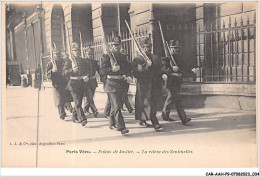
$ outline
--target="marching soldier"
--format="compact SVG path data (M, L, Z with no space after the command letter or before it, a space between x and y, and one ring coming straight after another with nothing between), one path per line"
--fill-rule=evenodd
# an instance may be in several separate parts
M155 55L151 53L152 46L150 38L145 38L142 42L142 47L149 60L146 59L142 56L137 56L133 61L133 66L134 76L137 80L136 88L135 105L135 119L139 121L139 125L147 127L151 126L145 121L151 120L153 126L156 131L162 130L162 127L160 125L156 116L156 112L158 97L160 96L161 88L160 84L162 81L160 73L161 67L161 60Z
M130 131L126 129L124 119L121 112L122 100L123 93L125 80L126 80L130 83L132 80L131 76L130 78L131 68L131 64L127 61L126 56L121 53L120 52L121 44L121 40L119 36L115 36L112 45L112 50L110 54L106 54L102 56L101 70L102 76L106 76L106 80L104 90L108 95L109 101L111 105L111 108L109 120L109 128L112 129L116 129L121 132L122 135L124 135Z
M164 74L162 76L166 83L166 86L169 90L167 98L165 102L164 107L162 113L162 118L166 121L175 121L169 117L170 112L170 108L173 103L175 104L177 112L184 126L186 123L191 121L191 119L186 116L185 112L181 103L180 95L180 91L182 80L182 75L187 72L191 70L184 63L180 58L179 55L179 51L180 47L179 42L178 40L170 40L170 53L174 59L177 65L178 66L172 65L171 66L170 59L171 58L166 57L162 58L163 63L163 67L162 70ZM195 72L195 69L192 69L193 72Z
M85 112L89 112L89 109L90 107L95 117L97 117L98 113L97 109L94 103L93 96L94 98L95 91L98 86L96 78L96 72L100 73L100 68L97 62L97 61L94 60L93 55L94 53L93 48L87 48L86 53L86 58L90 66L89 76L89 80L88 82L90 90L89 88L89 92L90 91L86 96L86 101L84 109Z
M70 77L70 79L68 83L67 88L70 92L73 98L75 108L74 109L73 116L74 122L80 122L84 127L87 123L87 120L82 108L82 102L84 94L89 87L87 82L89 81L89 73L90 69L89 64L86 60L80 57L79 46L77 43L73 43L72 46L72 56L71 61L69 60L66 61L63 70L63 74ZM76 116L78 120L75 120ZM77 116L74 115L76 114Z
M53 61L50 61L47 65L46 70L47 68L47 76L50 80L51 78L53 89L53 94L56 108L57 106L60 118L63 120L65 119L66 115L64 107L67 102L69 103L69 105L72 100L70 93L67 91L66 90L66 86L68 82L66 78L62 75L62 70L64 66L65 62L62 57L60 52L58 48L54 48L53 53Z

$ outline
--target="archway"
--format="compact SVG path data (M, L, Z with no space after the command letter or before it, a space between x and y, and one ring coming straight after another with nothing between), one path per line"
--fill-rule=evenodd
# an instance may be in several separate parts
M64 15L64 13L63 9L61 5L54 5L52 9L51 20L51 41L52 45L54 42L55 44L61 51L65 51L66 50L65 35Z

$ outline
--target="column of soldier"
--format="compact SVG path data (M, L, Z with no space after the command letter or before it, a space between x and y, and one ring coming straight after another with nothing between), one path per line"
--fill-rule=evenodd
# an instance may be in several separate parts
M98 114L97 108L94 103L93 97L97 86L96 73L100 75L104 84L104 90L107 94L108 98L104 113L105 117L109 118L109 128L121 132L122 136L130 132L126 127L123 115L121 111L124 103L130 113L134 110L130 104L127 95L128 89L133 77L136 79L135 112L135 118L140 126L145 127L151 127L160 132L162 128L156 116L157 112L157 103L161 93L162 85L165 83L169 92L162 111L162 119L166 121L175 121L169 117L171 105L175 104L177 112L183 125L192 120L186 116L186 115L181 103L180 95L179 95L182 79L182 74L192 69L187 67L179 57L179 50L180 48L178 40L169 40L170 56L175 58L176 65L172 65L169 57L165 57L161 58L151 53L152 45L150 38L145 38L141 43L142 48L148 58L145 58L141 55L134 58L132 63L128 61L126 55L121 52L121 40L119 36L115 36L110 51L110 55L103 54L100 67L93 57L93 48L87 48L85 58L81 58L80 54L79 46L76 42L72 44L72 58L62 56L58 48L53 48L53 61L47 64L47 73L52 82L55 104L58 108L59 115L62 120L66 118L65 107L72 112L73 122L80 123L84 126L87 124L87 118L85 114L90 108L96 118ZM82 108L83 96L87 97L84 109ZM74 107L69 103L74 101ZM115 60L111 60L111 54ZM150 120L151 124L146 122Z

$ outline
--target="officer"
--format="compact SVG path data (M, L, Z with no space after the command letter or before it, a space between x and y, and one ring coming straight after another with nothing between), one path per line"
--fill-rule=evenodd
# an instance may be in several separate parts
M191 119L187 117L185 112L181 103L180 95L180 91L182 80L182 75L185 73L189 72L191 69L184 62L179 56L180 47L179 42L178 40L170 40L169 45L170 49L170 53L175 61L177 65L175 65L170 61L171 59L167 57L162 58L163 65L162 70L164 74L162 76L166 83L166 87L169 90L168 95L163 108L162 115L163 120L168 121L175 121L169 117L170 112L170 108L173 103L175 104L177 112L181 120L183 125L186 125L186 123L191 121ZM192 69L193 72L195 72L195 69Z
M96 73L100 73L100 68L97 62L97 61L94 60L94 52L93 48L90 48L90 47L86 49L86 58L90 66L89 77L89 82L88 80L89 88L90 88L86 95L85 94L86 100L84 110L84 112L89 112L89 109L90 107L95 117L97 117L98 113L97 109L94 103L93 96L94 98L95 91L98 86L96 78Z
M55 47L53 50L53 62L51 61L48 63L46 68L47 70L47 76L50 80L51 78L53 89L53 94L56 108L57 106L60 118L63 120L65 119L66 115L64 107L67 101L68 102L70 103L72 100L71 96L69 94L66 90L67 81L65 77L62 74L62 72L65 62L62 57L59 49Z
M159 123L156 114L157 102L161 92L161 87L162 81L160 73L161 69L161 60L155 55L151 53L152 45L150 38L146 38L142 41L141 45L144 51L148 58L147 60L142 54L133 59L133 73L137 80L136 88L135 105L135 119L139 121L139 125L147 127L151 126L145 121L151 120L153 126L156 131L163 130Z
M127 80L129 84L132 80L130 76L131 72L131 65L127 60L125 55L124 55L120 52L121 44L121 40L119 36L115 36L113 39L111 51L106 51L109 53L102 56L101 69L102 76L106 76L106 83L105 81L104 91L109 94L108 95L109 101L111 105L111 108L109 120L109 128L112 129L116 129L121 132L122 136L129 132L129 131L125 126L124 118L121 113L122 99L124 88L124 84L125 80Z
M67 88L70 92L73 98L75 109L73 110L75 110L73 114L74 122L75 122L79 121L84 127L87 123L87 120L82 108L82 102L84 94L85 91L86 93L86 88L88 88L89 74L90 69L89 64L86 60L81 57L80 58L79 46L77 43L73 43L72 46L72 56L71 60L67 60L65 63L63 70L63 74L70 77L70 79L68 83ZM76 116L78 120L75 120ZM76 114L77 116L74 115Z

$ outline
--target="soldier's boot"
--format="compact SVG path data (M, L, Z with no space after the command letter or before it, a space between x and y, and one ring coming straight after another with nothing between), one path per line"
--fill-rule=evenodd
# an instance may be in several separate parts
M121 130L121 134L124 135L130 132L129 131L129 130L125 128Z
M89 110L89 106L90 107L88 104L84 106L84 113L86 113L91 114Z
M60 117L60 119L64 120L66 116L64 105L58 105L58 110Z
M83 119L81 122L82 126L85 126L87 123L87 119Z
M156 131L160 131L163 130L163 129L160 124L156 124L154 127L154 128Z
M175 120L170 118L168 113L168 116L166 113L162 112L162 116L161 114L163 120L168 121L175 121Z
M147 123L145 120L139 120L138 122L140 126L150 128L148 127L152 127L152 125Z
M78 119L77 114L75 109L73 109L73 114L72 119L74 123L80 123Z
M91 109L93 113L94 117L97 117L99 113L97 110L97 108L93 106L94 107L90 106Z
M191 121L191 118L188 118L182 106L180 101L179 100L176 104L176 106L177 112L180 118L183 125L187 125L185 124Z
M64 106L64 107L72 113L73 112L73 108L70 102L66 102Z

